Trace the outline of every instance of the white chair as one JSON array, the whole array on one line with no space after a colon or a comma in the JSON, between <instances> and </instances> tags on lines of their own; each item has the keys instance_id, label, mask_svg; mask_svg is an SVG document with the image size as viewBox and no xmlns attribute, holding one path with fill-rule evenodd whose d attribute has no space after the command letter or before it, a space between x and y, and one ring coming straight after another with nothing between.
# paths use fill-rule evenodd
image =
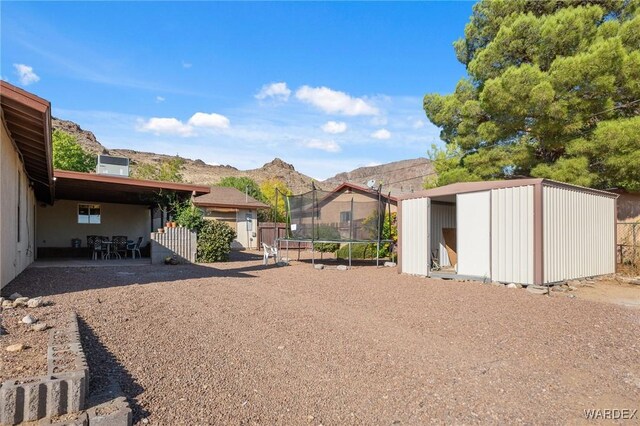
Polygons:
<instances>
[{"instance_id":1,"label":"white chair","mask_svg":"<svg viewBox=\"0 0 640 426\"><path fill-rule=\"evenodd\" d=\"M263 251L263 264L267 266L269 257L273 257L274 261L274 263L277 263L277 259L278 253L277 248L274 246L270 246L264 243L262 243Z\"/></svg>"}]
</instances>

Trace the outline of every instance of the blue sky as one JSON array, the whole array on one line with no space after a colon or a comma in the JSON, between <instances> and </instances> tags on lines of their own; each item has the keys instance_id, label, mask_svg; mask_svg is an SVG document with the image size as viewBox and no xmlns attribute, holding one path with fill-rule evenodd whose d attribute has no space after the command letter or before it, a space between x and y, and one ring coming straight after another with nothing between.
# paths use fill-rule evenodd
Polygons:
<instances>
[{"instance_id":1,"label":"blue sky","mask_svg":"<svg viewBox=\"0 0 640 426\"><path fill-rule=\"evenodd\" d=\"M75 121L95 134L105 146L180 155L214 164L229 164L241 169L256 168L278 156L302 172L319 179L361 166L424 156L432 143L439 143L438 129L428 121L422 109L422 98L427 92L449 93L466 70L455 58L452 43L461 36L473 6L470 2L332 3L93 2L1 2L1 77L52 102L54 116Z\"/></svg>"}]
</instances>

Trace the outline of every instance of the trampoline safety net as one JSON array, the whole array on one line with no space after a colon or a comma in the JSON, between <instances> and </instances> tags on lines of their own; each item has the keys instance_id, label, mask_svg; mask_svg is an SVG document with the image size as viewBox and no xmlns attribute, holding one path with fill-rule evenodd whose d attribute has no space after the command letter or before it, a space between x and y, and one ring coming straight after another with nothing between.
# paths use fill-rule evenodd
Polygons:
<instances>
[{"instance_id":1,"label":"trampoline safety net","mask_svg":"<svg viewBox=\"0 0 640 426\"><path fill-rule=\"evenodd\" d=\"M288 232L287 239L325 242L374 242L380 240L387 209L386 197L381 197L379 191L373 192L369 195L356 192L331 192L314 189L304 194L285 196L285 202L288 225Z\"/></svg>"}]
</instances>

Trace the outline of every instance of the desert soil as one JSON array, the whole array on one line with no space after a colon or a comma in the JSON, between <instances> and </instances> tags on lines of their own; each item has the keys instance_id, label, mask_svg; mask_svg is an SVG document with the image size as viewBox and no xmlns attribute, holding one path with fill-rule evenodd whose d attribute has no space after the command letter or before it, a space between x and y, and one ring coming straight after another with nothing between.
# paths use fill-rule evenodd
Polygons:
<instances>
[{"instance_id":1,"label":"desert soil","mask_svg":"<svg viewBox=\"0 0 640 426\"><path fill-rule=\"evenodd\" d=\"M609 303L599 303L561 293L542 296L480 283L439 281L397 274L395 268L357 267L349 271L315 270L307 263L295 262L289 267L262 266L261 257L245 255L242 260L214 265L144 266L132 268L29 268L3 292L19 291L28 296L45 295L56 307L76 310L80 316L83 344L88 354L92 387L108 376L116 377L132 404L135 422L153 424L393 424L456 423L583 423L585 409L640 409L640 310Z\"/></svg>"}]
</instances>

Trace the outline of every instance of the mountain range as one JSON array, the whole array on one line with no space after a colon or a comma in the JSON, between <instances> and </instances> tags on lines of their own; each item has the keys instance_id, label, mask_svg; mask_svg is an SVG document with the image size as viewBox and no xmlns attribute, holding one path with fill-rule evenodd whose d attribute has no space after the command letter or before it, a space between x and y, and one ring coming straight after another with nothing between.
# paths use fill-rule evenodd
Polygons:
<instances>
[{"instance_id":1,"label":"mountain range","mask_svg":"<svg viewBox=\"0 0 640 426\"><path fill-rule=\"evenodd\" d=\"M184 160L183 177L186 182L205 185L214 185L227 176L248 177L259 183L271 178L276 178L284 182L295 194L309 191L313 182L318 188L329 190L345 182L364 186L371 181L376 187L381 184L383 192L396 195L420 189L425 176L433 173L433 165L428 158L417 158L358 168L347 172L343 172L323 181L318 181L295 170L294 166L277 158L256 169L240 170L230 165L210 165L199 159L180 158ZM92 132L81 128L78 124L71 121L52 118L52 129L58 129L74 136L83 149L93 154L102 154L129 158L132 170L142 164L158 164L175 156L125 149L107 148L100 143Z\"/></svg>"}]
</instances>

